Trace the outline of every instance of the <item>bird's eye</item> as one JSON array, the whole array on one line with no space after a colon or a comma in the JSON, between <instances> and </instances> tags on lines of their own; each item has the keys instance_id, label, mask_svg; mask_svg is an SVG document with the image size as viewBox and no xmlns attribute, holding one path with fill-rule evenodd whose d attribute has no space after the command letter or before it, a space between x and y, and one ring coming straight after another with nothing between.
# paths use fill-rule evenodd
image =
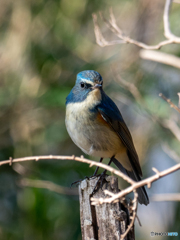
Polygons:
<instances>
[{"instance_id":1,"label":"bird's eye","mask_svg":"<svg viewBox=\"0 0 180 240\"><path fill-rule=\"evenodd\" d=\"M80 84L81 88L85 88L85 85L82 81Z\"/></svg>"}]
</instances>

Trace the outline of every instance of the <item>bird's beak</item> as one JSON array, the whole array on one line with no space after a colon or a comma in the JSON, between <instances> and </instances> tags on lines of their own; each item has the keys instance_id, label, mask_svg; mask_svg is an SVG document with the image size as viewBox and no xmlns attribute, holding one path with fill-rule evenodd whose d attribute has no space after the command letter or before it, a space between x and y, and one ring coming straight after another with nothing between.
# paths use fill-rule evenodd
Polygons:
<instances>
[{"instance_id":1,"label":"bird's beak","mask_svg":"<svg viewBox=\"0 0 180 240\"><path fill-rule=\"evenodd\" d=\"M102 86L102 84L95 84L92 88L92 89L101 88Z\"/></svg>"}]
</instances>

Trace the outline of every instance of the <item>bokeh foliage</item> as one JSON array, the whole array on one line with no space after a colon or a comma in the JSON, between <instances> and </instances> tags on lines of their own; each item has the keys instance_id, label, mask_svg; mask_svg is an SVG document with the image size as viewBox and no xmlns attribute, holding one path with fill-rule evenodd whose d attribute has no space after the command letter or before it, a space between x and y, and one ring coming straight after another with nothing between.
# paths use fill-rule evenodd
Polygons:
<instances>
[{"instance_id":1,"label":"bokeh foliage","mask_svg":"<svg viewBox=\"0 0 180 240\"><path fill-rule=\"evenodd\" d=\"M64 122L65 114L65 99L73 86L78 72L87 69L93 69L100 72L104 79L105 90L118 105L132 133L138 151L145 176L152 176L151 166L157 167L160 171L176 163L162 151L161 144L167 142L175 151L179 152L179 143L170 131L151 119L149 113L163 119L173 118L176 122L180 117L167 104L157 97L160 91L177 103L177 93L180 89L179 80L179 70L159 64L144 61L139 58L139 49L131 45L125 45L100 48L95 41L92 17L92 12L104 11L108 17L108 9L112 6L118 22L123 29L134 38L149 44L153 44L163 39L163 30L162 17L164 2L143 0L135 1L112 1L78 0L74 1L66 0L15 0L1 0L0 17L0 154L1 160L25 156L50 154L59 155L81 155L82 153L72 142L67 133ZM70 196L62 195L43 189L23 187L19 184L22 178L38 179L51 181L67 188L74 181L92 175L94 169L90 169L87 165L70 161L52 161L15 164L11 167L3 165L0 169L0 238L4 240L26 240L30 239L43 240L67 239L76 240L81 239L78 196ZM160 203L152 203L150 208L140 207L140 218L142 214L143 229L137 229L139 239L148 239L150 231L177 231L180 224L179 213L180 207L179 203L163 203L160 208ZM176 174L172 177L167 177L165 181L161 179L148 193L175 192L180 191L178 183L180 175ZM125 79L135 84L140 92L148 108L148 112L133 97L131 93L123 88L117 81L113 68ZM179 5L173 5L171 16L172 29L175 33L180 35L179 22ZM163 47L163 51L180 56L179 44ZM108 31L102 21L100 21L103 32L107 38L114 39L113 35ZM146 224L149 216L150 225ZM155 223L161 219L161 223ZM148 216L144 214L145 209Z\"/></svg>"}]
</instances>

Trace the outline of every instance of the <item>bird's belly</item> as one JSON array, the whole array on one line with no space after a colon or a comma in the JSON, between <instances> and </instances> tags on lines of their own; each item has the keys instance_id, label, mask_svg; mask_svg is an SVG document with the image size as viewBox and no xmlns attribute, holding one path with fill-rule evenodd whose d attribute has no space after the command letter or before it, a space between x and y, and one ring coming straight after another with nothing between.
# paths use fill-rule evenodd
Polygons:
<instances>
[{"instance_id":1,"label":"bird's belly","mask_svg":"<svg viewBox=\"0 0 180 240\"><path fill-rule=\"evenodd\" d=\"M120 151L121 151L121 148L124 149L124 147L116 133L112 130L106 125L100 124L93 120L92 116L89 116L90 115L86 111L82 111L81 114L78 114L74 111L70 111L67 106L66 115L66 124L67 130L72 139L77 146L82 149L82 151L89 155L95 156L98 157L109 158L111 157Z\"/></svg>"}]
</instances>

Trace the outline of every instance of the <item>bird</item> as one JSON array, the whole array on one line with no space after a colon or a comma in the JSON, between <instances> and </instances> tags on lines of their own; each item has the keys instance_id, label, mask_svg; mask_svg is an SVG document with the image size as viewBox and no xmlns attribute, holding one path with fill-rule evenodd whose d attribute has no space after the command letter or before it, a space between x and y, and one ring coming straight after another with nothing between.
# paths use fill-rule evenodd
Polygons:
<instances>
[{"instance_id":1,"label":"bird","mask_svg":"<svg viewBox=\"0 0 180 240\"><path fill-rule=\"evenodd\" d=\"M105 158L110 158L109 165L112 161L116 165L118 169L135 181L140 181L142 176L142 171L140 165L139 160L133 141L131 134L118 108L111 98L107 96L103 89L103 78L97 71L91 70L84 70L77 74L76 82L66 99L66 109L65 124L68 132L73 142L86 154L96 157L100 157L100 162ZM138 202L145 205L149 205L149 199L144 186L137 189L138 197ZM95 173L97 173L97 168Z\"/></svg>"}]
</instances>

